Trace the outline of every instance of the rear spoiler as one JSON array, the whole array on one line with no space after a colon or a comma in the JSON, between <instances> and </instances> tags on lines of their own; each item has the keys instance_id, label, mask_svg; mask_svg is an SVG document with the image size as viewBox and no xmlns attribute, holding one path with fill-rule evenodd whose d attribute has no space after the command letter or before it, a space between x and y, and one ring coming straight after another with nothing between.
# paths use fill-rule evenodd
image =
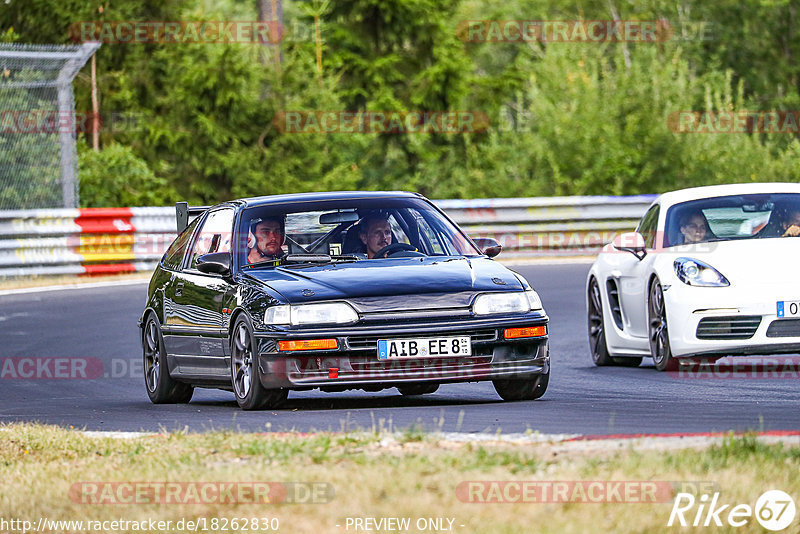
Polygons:
<instances>
[{"instance_id":1,"label":"rear spoiler","mask_svg":"<svg viewBox=\"0 0 800 534\"><path fill-rule=\"evenodd\" d=\"M208 209L208 206L196 206L190 207L187 202L176 202L176 208L177 230L179 234L189 225L190 219L200 215Z\"/></svg>"}]
</instances>

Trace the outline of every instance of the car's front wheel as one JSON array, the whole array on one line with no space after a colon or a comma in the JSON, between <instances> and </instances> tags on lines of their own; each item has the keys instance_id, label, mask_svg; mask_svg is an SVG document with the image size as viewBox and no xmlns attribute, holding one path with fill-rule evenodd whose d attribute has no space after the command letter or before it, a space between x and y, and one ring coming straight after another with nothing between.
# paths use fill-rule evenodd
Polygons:
<instances>
[{"instance_id":1,"label":"car's front wheel","mask_svg":"<svg viewBox=\"0 0 800 534\"><path fill-rule=\"evenodd\" d=\"M193 389L191 385L175 381L170 375L166 359L166 351L160 326L155 316L151 314L146 321L142 334L143 358L144 373L146 389L151 402L155 404L188 403L193 395Z\"/></svg>"},{"instance_id":2,"label":"car's front wheel","mask_svg":"<svg viewBox=\"0 0 800 534\"><path fill-rule=\"evenodd\" d=\"M257 353L254 349L253 329L247 317L243 315L236 320L233 328L230 341L231 355L231 378L232 386L238 405L245 410L256 410L276 407L286 400L288 396L288 389L267 389L261 384Z\"/></svg>"},{"instance_id":3,"label":"car's front wheel","mask_svg":"<svg viewBox=\"0 0 800 534\"><path fill-rule=\"evenodd\" d=\"M537 399L543 396L547 389L549 382L549 370L547 373L535 375L534 377L526 379L499 379L492 381L496 391L501 398L506 401L533 400Z\"/></svg>"},{"instance_id":4,"label":"car's front wheel","mask_svg":"<svg viewBox=\"0 0 800 534\"><path fill-rule=\"evenodd\" d=\"M679 365L678 360L673 357L670 345L666 309L662 287L658 279L654 279L650 286L648 302L649 341L650 350L656 369L660 371L675 371Z\"/></svg>"}]
</instances>

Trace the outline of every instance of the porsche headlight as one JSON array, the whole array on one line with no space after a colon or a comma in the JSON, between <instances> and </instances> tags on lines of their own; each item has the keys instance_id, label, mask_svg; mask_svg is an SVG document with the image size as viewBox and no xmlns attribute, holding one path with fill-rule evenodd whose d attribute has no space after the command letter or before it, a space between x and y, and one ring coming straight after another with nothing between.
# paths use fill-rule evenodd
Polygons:
<instances>
[{"instance_id":1,"label":"porsche headlight","mask_svg":"<svg viewBox=\"0 0 800 534\"><path fill-rule=\"evenodd\" d=\"M681 257L675 260L674 265L675 272L680 281L688 285L703 287L720 287L729 286L730 284L726 277L714 268L704 262L694 259Z\"/></svg>"},{"instance_id":2,"label":"porsche headlight","mask_svg":"<svg viewBox=\"0 0 800 534\"><path fill-rule=\"evenodd\" d=\"M282 305L269 308L265 313L265 324L313 325L354 323L358 320L358 314L351 306L343 302L308 304L296 305Z\"/></svg>"},{"instance_id":3,"label":"porsche headlight","mask_svg":"<svg viewBox=\"0 0 800 534\"><path fill-rule=\"evenodd\" d=\"M537 294L533 290L522 292L507 292L487 293L479 295L474 302L472 307L474 315L483 315L527 312L533 309L541 309L541 303Z\"/></svg>"}]
</instances>

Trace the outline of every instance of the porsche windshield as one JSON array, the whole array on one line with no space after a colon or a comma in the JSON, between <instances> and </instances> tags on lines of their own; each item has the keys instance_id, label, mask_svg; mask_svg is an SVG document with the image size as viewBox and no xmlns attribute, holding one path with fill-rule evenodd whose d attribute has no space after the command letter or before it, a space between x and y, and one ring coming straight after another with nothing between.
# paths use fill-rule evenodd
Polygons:
<instances>
[{"instance_id":1,"label":"porsche windshield","mask_svg":"<svg viewBox=\"0 0 800 534\"><path fill-rule=\"evenodd\" d=\"M672 246L711 241L790 237L800 235L800 194L753 194L721 197L692 201L674 205L669 209L666 220L666 246Z\"/></svg>"},{"instance_id":2,"label":"porsche windshield","mask_svg":"<svg viewBox=\"0 0 800 534\"><path fill-rule=\"evenodd\" d=\"M244 210L239 221L239 235L246 236L239 254L239 265L243 267L336 261L378 260L389 257L456 256L476 256L480 254L459 229L425 201L417 198L373 198L366 199L334 200L267 205Z\"/></svg>"}]
</instances>

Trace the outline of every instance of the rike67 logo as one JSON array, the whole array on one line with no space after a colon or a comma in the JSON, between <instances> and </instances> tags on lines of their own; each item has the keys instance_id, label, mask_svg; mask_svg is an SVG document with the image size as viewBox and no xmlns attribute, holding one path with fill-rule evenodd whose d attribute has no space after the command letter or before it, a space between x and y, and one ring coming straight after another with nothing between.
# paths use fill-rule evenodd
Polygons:
<instances>
[{"instance_id":1,"label":"rike67 logo","mask_svg":"<svg viewBox=\"0 0 800 534\"><path fill-rule=\"evenodd\" d=\"M764 528L771 531L781 531L792 525L796 514L795 502L791 496L780 490L769 490L761 495L757 500L753 509L749 504L734 505L721 503L719 499L720 493L716 492L710 498L708 494L703 494L697 499L694 495L687 493L679 493L675 498L670 516L667 525L700 527L719 526L741 527L747 525L753 518Z\"/></svg>"}]
</instances>

